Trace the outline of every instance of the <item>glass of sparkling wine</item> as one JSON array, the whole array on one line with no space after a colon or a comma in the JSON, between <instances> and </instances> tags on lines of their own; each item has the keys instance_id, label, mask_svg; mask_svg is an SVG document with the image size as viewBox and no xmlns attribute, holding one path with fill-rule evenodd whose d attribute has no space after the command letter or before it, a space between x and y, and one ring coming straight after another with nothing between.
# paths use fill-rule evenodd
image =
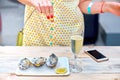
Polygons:
<instances>
[{"instance_id":1,"label":"glass of sparkling wine","mask_svg":"<svg viewBox=\"0 0 120 80\"><path fill-rule=\"evenodd\" d=\"M75 32L71 34L71 49L74 56L74 59L72 60L72 64L70 64L71 72L76 73L77 72L81 72L82 71L81 62L81 61L77 59L77 56L80 52L82 48L83 44L83 33L84 35L83 31L78 32L80 31L76 32Z\"/></svg>"}]
</instances>

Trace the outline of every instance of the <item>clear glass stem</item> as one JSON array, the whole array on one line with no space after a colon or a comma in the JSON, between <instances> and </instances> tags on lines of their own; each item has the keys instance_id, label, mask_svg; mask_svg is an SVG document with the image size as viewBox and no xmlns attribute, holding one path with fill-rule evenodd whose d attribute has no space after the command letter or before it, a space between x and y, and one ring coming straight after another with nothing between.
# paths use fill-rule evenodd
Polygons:
<instances>
[{"instance_id":1,"label":"clear glass stem","mask_svg":"<svg viewBox=\"0 0 120 80\"><path fill-rule=\"evenodd\" d=\"M74 53L74 54L74 58L76 61L77 57L76 53Z\"/></svg>"},{"instance_id":2,"label":"clear glass stem","mask_svg":"<svg viewBox=\"0 0 120 80\"><path fill-rule=\"evenodd\" d=\"M77 56L75 52L74 55L74 61L75 59L74 69L77 65Z\"/></svg>"}]
</instances>

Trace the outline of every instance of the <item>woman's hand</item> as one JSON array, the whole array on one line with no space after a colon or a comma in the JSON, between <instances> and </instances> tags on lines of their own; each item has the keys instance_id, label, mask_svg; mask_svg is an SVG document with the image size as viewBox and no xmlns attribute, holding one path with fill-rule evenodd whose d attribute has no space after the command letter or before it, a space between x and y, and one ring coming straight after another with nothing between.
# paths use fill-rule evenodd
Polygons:
<instances>
[{"instance_id":1,"label":"woman's hand","mask_svg":"<svg viewBox=\"0 0 120 80\"><path fill-rule=\"evenodd\" d=\"M47 19L53 18L54 14L53 13L53 7L50 1L51 0L29 0L29 1L40 13L44 13L46 15Z\"/></svg>"},{"instance_id":2,"label":"woman's hand","mask_svg":"<svg viewBox=\"0 0 120 80\"><path fill-rule=\"evenodd\" d=\"M116 2L105 2L104 6L103 7L103 12L109 12L114 14L118 16L120 16L120 3Z\"/></svg>"}]
</instances>

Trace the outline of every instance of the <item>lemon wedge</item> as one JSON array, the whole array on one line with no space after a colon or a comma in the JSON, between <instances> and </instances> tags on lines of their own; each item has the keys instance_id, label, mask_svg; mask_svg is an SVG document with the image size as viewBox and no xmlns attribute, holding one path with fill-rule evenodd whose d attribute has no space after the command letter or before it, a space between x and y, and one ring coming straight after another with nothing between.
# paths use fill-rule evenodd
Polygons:
<instances>
[{"instance_id":1,"label":"lemon wedge","mask_svg":"<svg viewBox=\"0 0 120 80\"><path fill-rule=\"evenodd\" d=\"M67 72L67 68L56 68L55 70L56 74L65 74Z\"/></svg>"}]
</instances>

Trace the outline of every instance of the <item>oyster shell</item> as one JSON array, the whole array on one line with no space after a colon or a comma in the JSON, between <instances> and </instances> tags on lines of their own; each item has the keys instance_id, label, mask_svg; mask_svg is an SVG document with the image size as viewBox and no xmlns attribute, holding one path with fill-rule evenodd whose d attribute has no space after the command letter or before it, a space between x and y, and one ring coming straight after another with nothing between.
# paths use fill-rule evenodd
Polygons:
<instances>
[{"instance_id":1,"label":"oyster shell","mask_svg":"<svg viewBox=\"0 0 120 80\"><path fill-rule=\"evenodd\" d=\"M56 66L58 61L58 58L55 54L51 54L47 60L46 63L47 66L52 68Z\"/></svg>"},{"instance_id":2,"label":"oyster shell","mask_svg":"<svg viewBox=\"0 0 120 80\"><path fill-rule=\"evenodd\" d=\"M18 65L19 69L24 70L29 68L31 64L30 60L26 58L22 58L24 59L21 59Z\"/></svg>"},{"instance_id":3,"label":"oyster shell","mask_svg":"<svg viewBox=\"0 0 120 80\"><path fill-rule=\"evenodd\" d=\"M43 65L44 63L45 65L46 59L45 57L35 57L37 58L33 58L32 61L31 61L34 66L39 67Z\"/></svg>"}]
</instances>

